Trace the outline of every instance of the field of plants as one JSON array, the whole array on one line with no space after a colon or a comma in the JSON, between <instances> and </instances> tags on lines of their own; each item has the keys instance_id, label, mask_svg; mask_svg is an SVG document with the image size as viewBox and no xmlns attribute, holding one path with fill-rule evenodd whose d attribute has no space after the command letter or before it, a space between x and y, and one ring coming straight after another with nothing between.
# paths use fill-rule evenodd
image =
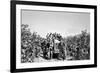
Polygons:
<instances>
[{"instance_id":1,"label":"field of plants","mask_svg":"<svg viewBox=\"0 0 100 73\"><path fill-rule=\"evenodd\" d=\"M27 63L36 62L43 62L56 61L65 60L69 61L74 60L89 60L90 58L90 33L86 33L88 32L86 30L82 31L79 31L82 33L72 36L62 37L61 34L57 33L58 32L52 33L47 33L46 38L40 37L42 36L37 34L39 33L35 32L30 32L29 26L26 24L22 24L21 27L21 63L25 63L29 62Z\"/></svg>"}]
</instances>

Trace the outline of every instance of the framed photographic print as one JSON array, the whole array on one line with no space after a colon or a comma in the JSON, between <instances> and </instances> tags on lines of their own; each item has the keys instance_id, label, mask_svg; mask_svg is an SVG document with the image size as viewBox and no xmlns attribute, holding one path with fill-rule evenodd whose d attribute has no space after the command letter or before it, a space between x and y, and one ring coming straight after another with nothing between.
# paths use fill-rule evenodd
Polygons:
<instances>
[{"instance_id":1,"label":"framed photographic print","mask_svg":"<svg viewBox=\"0 0 100 73\"><path fill-rule=\"evenodd\" d=\"M69 69L84 68L97 67L97 7L93 5L84 5L72 4L52 3L42 2L22 1L11 1L11 72L19 72L34 71L53 70Z\"/></svg>"}]
</instances>

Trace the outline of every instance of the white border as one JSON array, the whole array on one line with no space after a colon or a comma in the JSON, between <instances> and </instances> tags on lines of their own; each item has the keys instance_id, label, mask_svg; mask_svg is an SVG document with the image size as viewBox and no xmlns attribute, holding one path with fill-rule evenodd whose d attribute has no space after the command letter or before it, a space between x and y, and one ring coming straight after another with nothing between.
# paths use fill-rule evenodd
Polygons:
<instances>
[{"instance_id":1,"label":"white border","mask_svg":"<svg viewBox=\"0 0 100 73\"><path fill-rule=\"evenodd\" d=\"M31 5L33 6L29 5L16 5L16 69L31 68L47 67L61 66L65 66L80 65L88 65L86 64L90 65L88 64L94 64L94 10L92 9L76 8L64 7L53 7L49 6L51 7L47 6L37 6ZM90 60L85 60L81 61L83 60L79 61L66 61L52 62L48 62L34 63L21 63L21 57L20 59L21 53L20 51L21 49L20 45L21 46L20 42L21 40L21 33L20 35L21 31L21 9L25 9L29 10L27 9L32 10L42 10L57 11L63 11L78 12L86 12L90 13L90 50L91 48L90 53Z\"/></svg>"}]
</instances>

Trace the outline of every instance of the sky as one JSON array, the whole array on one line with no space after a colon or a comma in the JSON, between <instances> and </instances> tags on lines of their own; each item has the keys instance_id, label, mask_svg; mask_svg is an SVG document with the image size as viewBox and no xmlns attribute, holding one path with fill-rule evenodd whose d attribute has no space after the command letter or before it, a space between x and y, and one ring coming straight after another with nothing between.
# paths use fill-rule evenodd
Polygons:
<instances>
[{"instance_id":1,"label":"sky","mask_svg":"<svg viewBox=\"0 0 100 73\"><path fill-rule=\"evenodd\" d=\"M21 12L22 24L28 24L31 32L37 32L37 34L38 34L42 37L46 37L46 34L50 32L55 33L55 32L60 33L63 37L75 35L81 33L81 31L86 29L88 33L89 31L90 33L90 13L86 13L72 12L64 12L56 11L58 12L50 11L40 11L36 10L38 11L34 10L22 10Z\"/></svg>"}]
</instances>

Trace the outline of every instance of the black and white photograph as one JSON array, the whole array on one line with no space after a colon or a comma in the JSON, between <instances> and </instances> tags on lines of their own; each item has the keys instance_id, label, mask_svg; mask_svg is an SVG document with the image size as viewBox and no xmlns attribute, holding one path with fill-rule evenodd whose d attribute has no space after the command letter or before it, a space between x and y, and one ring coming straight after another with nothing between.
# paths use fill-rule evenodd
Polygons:
<instances>
[{"instance_id":1,"label":"black and white photograph","mask_svg":"<svg viewBox=\"0 0 100 73\"><path fill-rule=\"evenodd\" d=\"M12 59L13 63L15 63L15 70L18 71L18 72L23 70L28 71L51 70L62 69L81 68L92 67L96 67L96 22L96 8L95 6L81 5L68 4L52 3L32 2L33 3L27 2L20 2L20 1L16 3L16 9L12 8L12 12L15 17L12 16L12 24L13 24L17 24L15 26L13 25L12 27L12 31L14 30L16 33L13 33L14 38L17 41L13 41L12 45L13 44L15 44L15 50L11 50L13 51L14 59ZM14 9L15 11L14 13L13 11ZM15 4L14 2L12 5ZM14 34L16 35L15 37Z\"/></svg>"},{"instance_id":2,"label":"black and white photograph","mask_svg":"<svg viewBox=\"0 0 100 73\"><path fill-rule=\"evenodd\" d=\"M67 61L76 60L89 60L90 58L90 13L88 13L82 12L84 13L76 12L67 12L44 11L25 10L21 10L22 19L21 30L21 63L29 63L34 62L32 63L39 62L49 62L60 61L64 61L64 59L67 63Z\"/></svg>"}]
</instances>

